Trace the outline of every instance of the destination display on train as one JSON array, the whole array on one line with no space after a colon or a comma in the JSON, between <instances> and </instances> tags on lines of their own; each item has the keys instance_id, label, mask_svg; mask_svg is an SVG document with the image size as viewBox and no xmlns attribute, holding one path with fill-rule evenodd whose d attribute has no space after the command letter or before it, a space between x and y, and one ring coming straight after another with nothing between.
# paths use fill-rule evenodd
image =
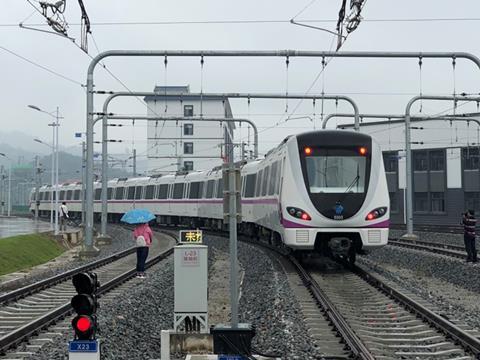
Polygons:
<instances>
[{"instance_id":1,"label":"destination display on train","mask_svg":"<svg viewBox=\"0 0 480 360\"><path fill-rule=\"evenodd\" d=\"M202 244L203 240L203 235L202 230L181 230L180 233L179 239L179 243L188 244Z\"/></svg>"}]
</instances>

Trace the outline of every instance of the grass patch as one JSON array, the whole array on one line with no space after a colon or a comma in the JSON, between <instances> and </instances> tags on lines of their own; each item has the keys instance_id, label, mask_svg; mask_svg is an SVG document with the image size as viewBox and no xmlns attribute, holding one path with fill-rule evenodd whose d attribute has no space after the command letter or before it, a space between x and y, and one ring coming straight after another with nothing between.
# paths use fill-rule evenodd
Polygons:
<instances>
[{"instance_id":1,"label":"grass patch","mask_svg":"<svg viewBox=\"0 0 480 360\"><path fill-rule=\"evenodd\" d=\"M47 236L40 234L28 234L4 238L0 238L0 275L1 275L29 268L47 262L63 253L65 249Z\"/></svg>"}]
</instances>

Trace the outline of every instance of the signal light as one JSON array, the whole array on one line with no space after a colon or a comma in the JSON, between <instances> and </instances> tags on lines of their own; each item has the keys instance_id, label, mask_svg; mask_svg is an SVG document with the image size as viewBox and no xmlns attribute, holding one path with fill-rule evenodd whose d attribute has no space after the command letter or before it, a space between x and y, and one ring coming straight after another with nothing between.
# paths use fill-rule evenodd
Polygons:
<instances>
[{"instance_id":1,"label":"signal light","mask_svg":"<svg viewBox=\"0 0 480 360\"><path fill-rule=\"evenodd\" d=\"M306 155L310 155L312 153L312 149L310 147L306 147L304 150L304 151Z\"/></svg>"},{"instance_id":2,"label":"signal light","mask_svg":"<svg viewBox=\"0 0 480 360\"><path fill-rule=\"evenodd\" d=\"M381 208L377 208L368 213L365 219L366 221L377 219L383 216L387 213L387 207L379 207Z\"/></svg>"},{"instance_id":3,"label":"signal light","mask_svg":"<svg viewBox=\"0 0 480 360\"><path fill-rule=\"evenodd\" d=\"M72 326L75 333L75 339L82 340L91 340L95 339L95 334L97 330L96 311L98 307L97 297L97 290L100 285L97 279L97 275L94 273L80 273L73 276L72 282L78 294L72 297L71 301L71 305L77 315L72 321Z\"/></svg>"},{"instance_id":4,"label":"signal light","mask_svg":"<svg viewBox=\"0 0 480 360\"><path fill-rule=\"evenodd\" d=\"M367 151L368 150L364 147L360 147L359 149L359 153L362 155L366 155Z\"/></svg>"},{"instance_id":5,"label":"signal light","mask_svg":"<svg viewBox=\"0 0 480 360\"><path fill-rule=\"evenodd\" d=\"M296 218L301 219L306 221L310 221L311 220L311 216L308 213L301 209L293 207L287 207L287 212L292 216Z\"/></svg>"}]
</instances>

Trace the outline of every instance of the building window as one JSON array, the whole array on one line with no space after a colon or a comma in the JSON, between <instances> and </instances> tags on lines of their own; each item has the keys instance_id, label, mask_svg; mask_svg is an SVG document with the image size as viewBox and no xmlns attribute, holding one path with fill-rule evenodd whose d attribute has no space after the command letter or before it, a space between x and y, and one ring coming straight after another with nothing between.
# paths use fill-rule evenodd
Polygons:
<instances>
[{"instance_id":1,"label":"building window","mask_svg":"<svg viewBox=\"0 0 480 360\"><path fill-rule=\"evenodd\" d=\"M393 213L394 212L398 211L398 206L397 193L395 192L391 192L389 193L390 203L390 209Z\"/></svg>"},{"instance_id":2,"label":"building window","mask_svg":"<svg viewBox=\"0 0 480 360\"><path fill-rule=\"evenodd\" d=\"M194 125L192 124L184 124L184 135L193 135L193 131Z\"/></svg>"},{"instance_id":3,"label":"building window","mask_svg":"<svg viewBox=\"0 0 480 360\"><path fill-rule=\"evenodd\" d=\"M383 155L384 167L386 172L397 172L398 170L398 157L397 153L393 152L384 152Z\"/></svg>"},{"instance_id":4,"label":"building window","mask_svg":"<svg viewBox=\"0 0 480 360\"><path fill-rule=\"evenodd\" d=\"M184 154L193 154L194 150L193 152L193 142L185 142L184 145Z\"/></svg>"},{"instance_id":5,"label":"building window","mask_svg":"<svg viewBox=\"0 0 480 360\"><path fill-rule=\"evenodd\" d=\"M431 199L431 211L434 212L444 212L445 210L445 204L444 193L442 192L432 192L430 193Z\"/></svg>"},{"instance_id":6,"label":"building window","mask_svg":"<svg viewBox=\"0 0 480 360\"><path fill-rule=\"evenodd\" d=\"M479 169L479 152L478 148L464 148L463 150L462 148L462 153L464 161L464 169L467 170L475 170Z\"/></svg>"},{"instance_id":7,"label":"building window","mask_svg":"<svg viewBox=\"0 0 480 360\"><path fill-rule=\"evenodd\" d=\"M466 192L464 193L465 205L465 209L474 210L476 213L480 212L480 192Z\"/></svg>"},{"instance_id":8,"label":"building window","mask_svg":"<svg viewBox=\"0 0 480 360\"><path fill-rule=\"evenodd\" d=\"M427 156L427 152L425 151L416 151L413 153L414 163L414 171L427 171L428 167Z\"/></svg>"},{"instance_id":9,"label":"building window","mask_svg":"<svg viewBox=\"0 0 480 360\"><path fill-rule=\"evenodd\" d=\"M190 117L194 116L194 114L193 105L184 105L184 117Z\"/></svg>"},{"instance_id":10,"label":"building window","mask_svg":"<svg viewBox=\"0 0 480 360\"><path fill-rule=\"evenodd\" d=\"M444 150L437 150L429 152L430 168L431 171L441 171L445 170L445 154Z\"/></svg>"},{"instance_id":11,"label":"building window","mask_svg":"<svg viewBox=\"0 0 480 360\"><path fill-rule=\"evenodd\" d=\"M193 169L193 161L184 161L184 170L187 171L192 171Z\"/></svg>"},{"instance_id":12,"label":"building window","mask_svg":"<svg viewBox=\"0 0 480 360\"><path fill-rule=\"evenodd\" d=\"M423 212L427 212L428 210L428 193L426 192L416 192L414 195L414 211Z\"/></svg>"}]
</instances>

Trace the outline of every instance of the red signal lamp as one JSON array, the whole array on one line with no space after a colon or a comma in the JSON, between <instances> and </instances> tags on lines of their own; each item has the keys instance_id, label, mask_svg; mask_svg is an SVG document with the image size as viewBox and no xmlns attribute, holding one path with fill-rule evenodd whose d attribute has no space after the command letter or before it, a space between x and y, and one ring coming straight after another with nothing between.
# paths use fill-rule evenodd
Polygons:
<instances>
[{"instance_id":1,"label":"red signal lamp","mask_svg":"<svg viewBox=\"0 0 480 360\"><path fill-rule=\"evenodd\" d=\"M75 332L76 338L80 340L90 340L94 334L96 326L95 327L95 322L92 317L85 315L80 315L75 317L72 321L72 325Z\"/></svg>"},{"instance_id":2,"label":"red signal lamp","mask_svg":"<svg viewBox=\"0 0 480 360\"><path fill-rule=\"evenodd\" d=\"M359 153L362 155L366 155L367 151L367 148L365 147L360 147L359 149Z\"/></svg>"},{"instance_id":3,"label":"red signal lamp","mask_svg":"<svg viewBox=\"0 0 480 360\"><path fill-rule=\"evenodd\" d=\"M304 151L305 153L305 155L311 155L312 151L313 150L309 147L305 147Z\"/></svg>"}]
</instances>

